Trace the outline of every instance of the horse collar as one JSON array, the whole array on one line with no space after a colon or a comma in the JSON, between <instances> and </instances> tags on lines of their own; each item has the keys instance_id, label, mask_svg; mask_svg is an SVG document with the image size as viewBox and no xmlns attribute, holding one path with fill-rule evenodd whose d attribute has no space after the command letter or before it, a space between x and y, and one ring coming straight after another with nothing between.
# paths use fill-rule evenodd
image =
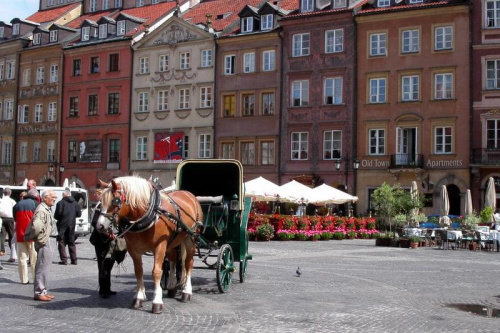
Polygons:
<instances>
[{"instance_id":1,"label":"horse collar","mask_svg":"<svg viewBox=\"0 0 500 333\"><path fill-rule=\"evenodd\" d=\"M157 215L156 208L160 206L161 202L161 197L158 189L154 187L153 191L152 196L148 210L141 218L135 221L129 222L134 224L129 230L131 232L140 232L150 228L157 219Z\"/></svg>"}]
</instances>

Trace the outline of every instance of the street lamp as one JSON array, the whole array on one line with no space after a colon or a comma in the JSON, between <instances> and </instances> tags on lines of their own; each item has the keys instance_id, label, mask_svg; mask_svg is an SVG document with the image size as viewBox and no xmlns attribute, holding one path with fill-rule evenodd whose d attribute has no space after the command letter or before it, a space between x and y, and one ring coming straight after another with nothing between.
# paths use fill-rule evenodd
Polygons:
<instances>
[{"instance_id":1,"label":"street lamp","mask_svg":"<svg viewBox=\"0 0 500 333\"><path fill-rule=\"evenodd\" d=\"M54 164L58 165L56 164L58 164L59 174L63 172L64 172L65 168L63 164L61 163L54 162L54 163L55 164L51 163L48 166L48 170L51 175L54 171ZM58 183L58 176L56 172L55 177L56 186Z\"/></svg>"},{"instance_id":2,"label":"street lamp","mask_svg":"<svg viewBox=\"0 0 500 333\"><path fill-rule=\"evenodd\" d=\"M350 159L347 155L346 157L337 159L335 161L335 167L336 171L339 171L343 160L345 161L345 166L344 170L345 176L345 187L347 191L348 185L348 175ZM359 167L360 162L356 159L354 159L353 162L352 166L353 170L357 170Z\"/></svg>"}]
</instances>

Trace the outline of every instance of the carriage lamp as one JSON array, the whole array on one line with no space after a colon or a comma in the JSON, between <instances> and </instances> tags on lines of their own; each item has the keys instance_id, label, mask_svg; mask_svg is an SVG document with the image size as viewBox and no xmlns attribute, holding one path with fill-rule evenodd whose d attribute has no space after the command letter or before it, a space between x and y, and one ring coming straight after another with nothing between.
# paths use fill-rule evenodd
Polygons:
<instances>
[{"instance_id":1,"label":"carriage lamp","mask_svg":"<svg viewBox=\"0 0 500 333\"><path fill-rule=\"evenodd\" d=\"M230 210L235 211L239 210L239 204L238 195L236 194L234 194L231 199L230 204Z\"/></svg>"}]
</instances>

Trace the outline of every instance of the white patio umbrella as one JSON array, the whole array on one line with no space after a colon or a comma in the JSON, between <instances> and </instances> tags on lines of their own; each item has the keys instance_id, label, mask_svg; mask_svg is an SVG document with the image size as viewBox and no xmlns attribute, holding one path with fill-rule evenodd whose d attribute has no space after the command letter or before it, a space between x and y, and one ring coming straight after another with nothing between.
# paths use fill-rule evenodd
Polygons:
<instances>
[{"instance_id":1,"label":"white patio umbrella","mask_svg":"<svg viewBox=\"0 0 500 333\"><path fill-rule=\"evenodd\" d=\"M411 196L412 200L417 200L418 198L418 187L416 181L412 181L410 191ZM411 217L414 218L416 217L419 211L418 207L411 210ZM413 222L417 224L419 223L415 222ZM418 227L418 225L415 226Z\"/></svg>"},{"instance_id":2,"label":"white patio umbrella","mask_svg":"<svg viewBox=\"0 0 500 333\"><path fill-rule=\"evenodd\" d=\"M440 216L439 224L443 226L449 226L451 225L451 221L449 217L448 218L449 210L449 199L447 189L445 185L442 185L441 193L440 208L440 212L441 218Z\"/></svg>"},{"instance_id":3,"label":"white patio umbrella","mask_svg":"<svg viewBox=\"0 0 500 333\"><path fill-rule=\"evenodd\" d=\"M280 187L276 184L260 176L258 178L245 182L245 196L254 198L254 201L276 201Z\"/></svg>"},{"instance_id":4,"label":"white patio umbrella","mask_svg":"<svg viewBox=\"0 0 500 333\"><path fill-rule=\"evenodd\" d=\"M490 207L494 210L492 211L494 212L496 208L496 199L495 182L493 178L494 177L490 177L488 181L486 190L485 199L485 207ZM494 222L494 218L492 213L491 220L491 222Z\"/></svg>"},{"instance_id":5,"label":"white patio umbrella","mask_svg":"<svg viewBox=\"0 0 500 333\"><path fill-rule=\"evenodd\" d=\"M312 193L309 199L309 203L318 205L335 204L343 204L347 202L355 202L359 199L357 196L353 196L347 193L330 186L326 184L323 184L313 189L312 188Z\"/></svg>"},{"instance_id":6,"label":"white patio umbrella","mask_svg":"<svg viewBox=\"0 0 500 333\"><path fill-rule=\"evenodd\" d=\"M467 189L465 197L464 208L464 214L465 216L470 215L473 213L472 202L470 189Z\"/></svg>"},{"instance_id":7,"label":"white patio umbrella","mask_svg":"<svg viewBox=\"0 0 500 333\"><path fill-rule=\"evenodd\" d=\"M282 202L286 202L286 201L290 202L305 203L309 202L312 192L311 188L296 181L292 179L292 181L280 186L278 194Z\"/></svg>"}]
</instances>

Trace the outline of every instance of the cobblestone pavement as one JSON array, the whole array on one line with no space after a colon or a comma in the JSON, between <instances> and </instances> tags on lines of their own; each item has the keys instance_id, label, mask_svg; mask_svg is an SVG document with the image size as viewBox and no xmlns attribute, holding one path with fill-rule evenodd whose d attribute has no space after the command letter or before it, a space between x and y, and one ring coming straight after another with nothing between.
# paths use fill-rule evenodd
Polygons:
<instances>
[{"instance_id":1,"label":"cobblestone pavement","mask_svg":"<svg viewBox=\"0 0 500 333\"><path fill-rule=\"evenodd\" d=\"M56 297L53 301L45 303L33 301L33 284L23 285L18 282L17 263L7 263L8 255L1 258L4 269L0 271L0 332L24 332L35 329L40 332L295 332L500 332L500 319L459 310L450 305L471 304L486 314L488 308L500 309L500 253L463 250L441 250L434 248L407 249L375 247L374 240L354 240L306 242L250 242L250 250L254 259L249 262L246 282L241 284L236 273L228 293L219 294L215 279L215 270L195 269L193 279L194 294L190 304L164 298L164 313L157 315L150 314L152 294L152 257L143 257L149 298L142 311L129 308L134 295L135 279L131 260L128 256L123 265L113 270L112 288L119 293L110 299L100 299L97 294L97 269L92 247L86 238L81 238L77 246L79 259L78 265L57 266L58 257L55 252L49 289ZM295 273L299 265L303 274L298 278ZM198 261L196 267L204 265Z\"/></svg>"}]
</instances>

